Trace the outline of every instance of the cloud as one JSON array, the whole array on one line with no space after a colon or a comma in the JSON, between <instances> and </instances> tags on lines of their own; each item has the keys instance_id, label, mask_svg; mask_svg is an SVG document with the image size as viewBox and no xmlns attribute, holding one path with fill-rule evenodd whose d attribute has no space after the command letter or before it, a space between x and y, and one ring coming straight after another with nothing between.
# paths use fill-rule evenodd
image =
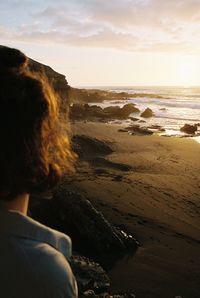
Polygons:
<instances>
[{"instance_id":1,"label":"cloud","mask_svg":"<svg viewBox=\"0 0 200 298\"><path fill-rule=\"evenodd\" d=\"M198 0L134 0L117 0L113 1L101 0L60 0L59 4L53 0L33 1L17 0L7 1L3 0L0 4L0 38L14 39L31 42L60 43L73 46L82 47L117 48L115 49L134 51L147 51L154 52L158 51L191 53L189 52L199 52L200 24L200 1Z\"/></svg>"}]
</instances>

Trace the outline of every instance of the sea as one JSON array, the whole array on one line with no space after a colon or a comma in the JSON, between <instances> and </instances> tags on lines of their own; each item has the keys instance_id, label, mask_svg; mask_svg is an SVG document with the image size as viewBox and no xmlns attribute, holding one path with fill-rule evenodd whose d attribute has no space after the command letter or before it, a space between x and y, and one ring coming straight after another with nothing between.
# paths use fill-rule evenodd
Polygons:
<instances>
[{"instance_id":1,"label":"sea","mask_svg":"<svg viewBox=\"0 0 200 298\"><path fill-rule=\"evenodd\" d=\"M142 113L147 107L153 110L155 116L151 118L145 119L146 123L143 123L143 126L160 125L165 129L164 135L169 136L173 135L176 136L181 136L184 134L180 132L180 128L185 124L193 124L200 123L200 87L120 87L122 86L116 87L100 86L102 87L92 87L92 89L97 89L109 91L122 92L126 92L130 94L135 94L134 97L128 97L127 99L119 101L120 100L112 101L106 100L101 103L92 103L98 105L102 107L112 106L116 105L122 107L128 103L134 103L139 108ZM138 114L135 113L129 116L135 117L141 120L140 113ZM200 142L200 135L194 138ZM200 125L199 127L198 135L200 132Z\"/></svg>"}]
</instances>

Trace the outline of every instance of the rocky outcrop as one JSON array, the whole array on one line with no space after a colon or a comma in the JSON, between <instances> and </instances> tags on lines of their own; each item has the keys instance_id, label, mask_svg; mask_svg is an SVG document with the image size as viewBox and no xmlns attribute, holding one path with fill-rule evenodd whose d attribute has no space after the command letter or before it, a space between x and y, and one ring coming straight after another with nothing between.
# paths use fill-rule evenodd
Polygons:
<instances>
[{"instance_id":1,"label":"rocky outcrop","mask_svg":"<svg viewBox=\"0 0 200 298\"><path fill-rule=\"evenodd\" d=\"M28 66L30 70L30 71L35 72L41 73L45 75L48 79L48 80L53 87L56 92L64 103L68 105L69 105L69 95L68 95L70 88L66 79L65 76L55 71L50 67L40 63L31 59L29 59Z\"/></svg>"},{"instance_id":2,"label":"rocky outcrop","mask_svg":"<svg viewBox=\"0 0 200 298\"><path fill-rule=\"evenodd\" d=\"M87 104L76 104L78 103L71 105L69 112L69 116L71 120L82 120L101 119L105 119L106 117L106 116L102 108L96 105L90 106Z\"/></svg>"},{"instance_id":3,"label":"rocky outcrop","mask_svg":"<svg viewBox=\"0 0 200 298\"><path fill-rule=\"evenodd\" d=\"M31 212L32 212L32 216L41 222L51 227L61 231L69 235L72 239L75 250L86 255L100 260L104 255L116 257L124 253L128 250L134 251L137 247L138 243L133 237L127 235L122 231L112 226L105 218L102 213L95 209L91 202L85 197L76 192L72 192L68 190L67 182L64 181L56 190L51 200L42 200L38 201L37 205L32 205Z\"/></svg>"},{"instance_id":4,"label":"rocky outcrop","mask_svg":"<svg viewBox=\"0 0 200 298\"><path fill-rule=\"evenodd\" d=\"M110 281L106 273L102 267L97 263L96 263L85 257L78 255L74 255L69 261L73 272L76 278L77 283L79 291L79 296L84 295L85 297L85 292L91 291L95 294L103 293L108 292L108 290L110 286Z\"/></svg>"},{"instance_id":5,"label":"rocky outcrop","mask_svg":"<svg viewBox=\"0 0 200 298\"><path fill-rule=\"evenodd\" d=\"M117 106L112 106L105 108L104 107L104 112L110 117L112 117L116 119L124 119L128 118L128 116L132 113L138 113L139 111L139 109L134 106L136 105L132 104L126 104L121 108Z\"/></svg>"},{"instance_id":6,"label":"rocky outcrop","mask_svg":"<svg viewBox=\"0 0 200 298\"><path fill-rule=\"evenodd\" d=\"M184 126L180 128L180 131L188 134L195 134L195 132L196 132L198 128L197 124L194 125L186 124Z\"/></svg>"},{"instance_id":7,"label":"rocky outcrop","mask_svg":"<svg viewBox=\"0 0 200 298\"><path fill-rule=\"evenodd\" d=\"M77 254L75 254L68 260L70 264L72 270L77 282L78 289L78 293L80 298L88 297L95 298L137 298L133 293L127 294L126 293L122 294L110 294L110 280L107 274L103 268L97 263L88 258L82 256Z\"/></svg>"},{"instance_id":8,"label":"rocky outcrop","mask_svg":"<svg viewBox=\"0 0 200 298\"><path fill-rule=\"evenodd\" d=\"M143 93L134 93L122 92L108 91L97 89L83 89L71 88L71 95L70 93L73 102L76 103L83 103L81 104L88 103L93 103L102 102L106 100L108 101L112 101L116 104L120 103L120 104L125 100L132 98L137 98L141 97L141 98L145 97L150 98L163 98L163 97L157 94Z\"/></svg>"},{"instance_id":9,"label":"rocky outcrop","mask_svg":"<svg viewBox=\"0 0 200 298\"><path fill-rule=\"evenodd\" d=\"M149 108L146 108L144 112L143 113L142 112L140 116L144 118L149 118L154 116L154 115L153 111Z\"/></svg>"},{"instance_id":10,"label":"rocky outcrop","mask_svg":"<svg viewBox=\"0 0 200 298\"><path fill-rule=\"evenodd\" d=\"M96 105L89 106L88 104L73 104L70 108L70 118L73 120L77 119L78 120L91 120L102 119L106 120L121 119L127 119L130 114L133 113L138 113L139 111L138 107L137 109L134 104L128 104L124 105L121 109L119 106L111 106L104 108L104 109Z\"/></svg>"},{"instance_id":11,"label":"rocky outcrop","mask_svg":"<svg viewBox=\"0 0 200 298\"><path fill-rule=\"evenodd\" d=\"M133 298L137 297L133 294L109 294L110 286L110 281L108 276L104 270L100 265L85 257L78 255L74 255L69 261L71 267L76 279L78 287L79 297L108 298Z\"/></svg>"},{"instance_id":12,"label":"rocky outcrop","mask_svg":"<svg viewBox=\"0 0 200 298\"><path fill-rule=\"evenodd\" d=\"M162 126L158 125L154 124L156 125L152 125L146 128L153 130L156 130L158 132L165 132L165 130Z\"/></svg>"},{"instance_id":13,"label":"rocky outcrop","mask_svg":"<svg viewBox=\"0 0 200 298\"><path fill-rule=\"evenodd\" d=\"M103 168L110 168L119 171L124 171L124 172L132 170L132 167L129 165L110 161L110 160L104 158L105 155L110 155L113 151L113 150L109 144L105 141L94 138L84 135L74 135L72 138L72 147L75 152L76 152L80 159L80 160L84 160L88 162L94 169L95 166L95 173L99 173L99 169L101 172ZM96 167L100 167L97 170Z\"/></svg>"},{"instance_id":14,"label":"rocky outcrop","mask_svg":"<svg viewBox=\"0 0 200 298\"><path fill-rule=\"evenodd\" d=\"M69 192L67 182L63 182L54 193L53 198L49 200L42 198L39 200L31 200L31 209L29 213L32 217L42 223L67 234L72 238L73 246L73 250L77 252L69 261L72 269L77 281L79 292L79 297L110 298L117 297L115 298L135 297L134 294L118 294L114 295L109 293L110 281L104 269L98 264L90 259L81 255L83 254L99 261L108 268L114 264L118 258L126 253L133 254L137 248L139 243L132 237L118 227L112 226L105 218L101 212L97 211L88 199L80 195L76 192Z\"/></svg>"},{"instance_id":15,"label":"rocky outcrop","mask_svg":"<svg viewBox=\"0 0 200 298\"><path fill-rule=\"evenodd\" d=\"M109 223L104 217L103 214L95 209L89 200L78 194L68 191L67 186L63 185L58 188L54 196L55 202L59 202L61 207L60 211L65 215L65 225L68 229L67 234L71 234L72 239L74 239L77 244L77 247L82 247L83 252L87 254L90 252L90 255L94 254L116 253L120 253L126 250L128 244L121 234L112 226ZM133 241L134 249L138 245Z\"/></svg>"},{"instance_id":16,"label":"rocky outcrop","mask_svg":"<svg viewBox=\"0 0 200 298\"><path fill-rule=\"evenodd\" d=\"M138 125L132 125L134 126L130 126L126 128L128 131L132 133L132 135L152 135L153 133L152 131L147 128L143 127L141 127Z\"/></svg>"},{"instance_id":17,"label":"rocky outcrop","mask_svg":"<svg viewBox=\"0 0 200 298\"><path fill-rule=\"evenodd\" d=\"M74 135L72 138L72 145L73 149L78 155L81 158L89 156L89 157L99 155L104 155L111 154L113 151L110 145L106 142L105 141L94 138L84 135Z\"/></svg>"}]
</instances>

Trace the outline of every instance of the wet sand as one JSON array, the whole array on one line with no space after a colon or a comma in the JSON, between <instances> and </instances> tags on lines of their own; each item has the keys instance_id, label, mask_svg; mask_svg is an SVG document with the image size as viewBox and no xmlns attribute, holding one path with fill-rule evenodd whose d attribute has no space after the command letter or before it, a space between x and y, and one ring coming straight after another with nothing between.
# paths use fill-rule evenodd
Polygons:
<instances>
[{"instance_id":1,"label":"wet sand","mask_svg":"<svg viewBox=\"0 0 200 298\"><path fill-rule=\"evenodd\" d=\"M78 122L72 125L73 134L83 134L106 141L114 151L99 162L91 164L85 161L80 162L77 173L73 179L71 187L87 196L111 223L124 227L127 231L135 236L141 244L134 256L125 257L117 262L109 272L112 290L120 292L131 291L135 293L137 298L153 297L168 298L178 296L185 298L195 298L200 297L200 194L200 144L190 139L171 138L155 136L131 136L126 133L118 132L119 126L100 123L88 123ZM113 166L113 164L126 164L132 169L124 170ZM104 159L113 163L106 163Z\"/></svg>"}]
</instances>

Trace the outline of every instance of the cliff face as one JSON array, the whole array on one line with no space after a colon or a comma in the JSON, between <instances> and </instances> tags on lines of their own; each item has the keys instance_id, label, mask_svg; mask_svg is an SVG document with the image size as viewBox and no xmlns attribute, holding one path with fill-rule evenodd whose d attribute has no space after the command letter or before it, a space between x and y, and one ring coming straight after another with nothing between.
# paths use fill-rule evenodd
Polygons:
<instances>
[{"instance_id":1,"label":"cliff face","mask_svg":"<svg viewBox=\"0 0 200 298\"><path fill-rule=\"evenodd\" d=\"M31 59L29 59L28 68L29 66L30 71L39 72L45 74L47 77L51 85L52 85L56 92L59 96L64 104L69 105L69 92L71 88L70 87L64 75L61 74L55 71L50 67L40 63Z\"/></svg>"}]
</instances>

